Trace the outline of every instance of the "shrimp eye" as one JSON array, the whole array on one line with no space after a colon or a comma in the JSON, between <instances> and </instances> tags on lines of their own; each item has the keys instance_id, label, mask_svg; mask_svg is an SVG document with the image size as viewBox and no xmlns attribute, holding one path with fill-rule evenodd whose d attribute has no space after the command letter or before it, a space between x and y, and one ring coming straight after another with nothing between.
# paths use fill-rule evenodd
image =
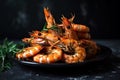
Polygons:
<instances>
[{"instance_id":1,"label":"shrimp eye","mask_svg":"<svg viewBox=\"0 0 120 80\"><path fill-rule=\"evenodd\" d=\"M58 39L59 40L60 40L59 36Z\"/></svg>"},{"instance_id":2,"label":"shrimp eye","mask_svg":"<svg viewBox=\"0 0 120 80\"><path fill-rule=\"evenodd\" d=\"M52 49L56 49L56 47L52 47Z\"/></svg>"},{"instance_id":3,"label":"shrimp eye","mask_svg":"<svg viewBox=\"0 0 120 80\"><path fill-rule=\"evenodd\" d=\"M43 34L39 33L38 33L39 36Z\"/></svg>"},{"instance_id":4,"label":"shrimp eye","mask_svg":"<svg viewBox=\"0 0 120 80\"><path fill-rule=\"evenodd\" d=\"M70 29L70 26L68 26L67 29Z\"/></svg>"}]
</instances>

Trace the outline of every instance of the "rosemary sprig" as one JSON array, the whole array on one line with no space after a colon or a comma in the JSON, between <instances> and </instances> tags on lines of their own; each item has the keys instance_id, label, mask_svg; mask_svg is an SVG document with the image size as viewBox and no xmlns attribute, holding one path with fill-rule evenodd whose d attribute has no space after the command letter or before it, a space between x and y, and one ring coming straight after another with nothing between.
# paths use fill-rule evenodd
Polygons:
<instances>
[{"instance_id":1,"label":"rosemary sprig","mask_svg":"<svg viewBox=\"0 0 120 80\"><path fill-rule=\"evenodd\" d=\"M4 71L11 68L12 67L12 63L10 59L15 57L16 52L18 52L20 50L22 50L20 49L24 47L24 44L19 42L20 43L15 43L12 41L8 41L7 37L6 39L4 39L2 44L0 46L0 72Z\"/></svg>"}]
</instances>

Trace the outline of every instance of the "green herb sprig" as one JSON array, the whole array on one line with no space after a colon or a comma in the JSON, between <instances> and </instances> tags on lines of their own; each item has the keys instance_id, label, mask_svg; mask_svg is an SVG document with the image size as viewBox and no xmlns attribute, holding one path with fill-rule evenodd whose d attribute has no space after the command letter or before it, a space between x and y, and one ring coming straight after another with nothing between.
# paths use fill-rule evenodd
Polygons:
<instances>
[{"instance_id":1,"label":"green herb sprig","mask_svg":"<svg viewBox=\"0 0 120 80\"><path fill-rule=\"evenodd\" d=\"M51 28L48 28L56 31L58 31L59 30L57 26L56 25L52 25ZM43 27L42 31L47 31L48 30L47 25L47 23L45 23Z\"/></svg>"},{"instance_id":2,"label":"green herb sprig","mask_svg":"<svg viewBox=\"0 0 120 80\"><path fill-rule=\"evenodd\" d=\"M12 63L10 59L14 58L17 51L18 52L20 50L22 50L20 49L24 47L24 44L22 43L16 43L12 41L8 41L8 39L6 38L4 39L2 44L0 44L0 72L4 71L11 68L12 67Z\"/></svg>"}]
</instances>

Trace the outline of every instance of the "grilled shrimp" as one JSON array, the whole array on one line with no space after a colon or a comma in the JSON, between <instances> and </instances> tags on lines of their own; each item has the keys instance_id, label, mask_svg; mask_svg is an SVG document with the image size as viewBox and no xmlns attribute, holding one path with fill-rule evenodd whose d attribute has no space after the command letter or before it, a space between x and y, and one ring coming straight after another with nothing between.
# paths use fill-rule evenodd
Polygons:
<instances>
[{"instance_id":1,"label":"grilled shrimp","mask_svg":"<svg viewBox=\"0 0 120 80\"><path fill-rule=\"evenodd\" d=\"M40 63L53 63L58 61L61 60L62 56L62 50L58 47L54 46L54 47L49 46L51 47L47 47L43 48L43 52L41 51L42 52L38 54L33 57L33 61Z\"/></svg>"},{"instance_id":2,"label":"grilled shrimp","mask_svg":"<svg viewBox=\"0 0 120 80\"><path fill-rule=\"evenodd\" d=\"M53 30L47 30L49 31L44 31L38 32L40 31L34 31L30 33L30 36L32 37L28 38L23 38L22 41L29 44L37 44L35 43L39 44L44 45L49 45L48 42L49 41L55 42L59 39L59 35L57 34L58 33Z\"/></svg>"},{"instance_id":3,"label":"grilled shrimp","mask_svg":"<svg viewBox=\"0 0 120 80\"><path fill-rule=\"evenodd\" d=\"M58 40L58 36L50 33L49 33L44 37L48 40L54 42Z\"/></svg>"},{"instance_id":4,"label":"grilled shrimp","mask_svg":"<svg viewBox=\"0 0 120 80\"><path fill-rule=\"evenodd\" d=\"M89 32L90 31L88 27L84 25L80 24L76 24L72 23L71 25L73 29L73 30L81 32Z\"/></svg>"},{"instance_id":5,"label":"grilled shrimp","mask_svg":"<svg viewBox=\"0 0 120 80\"><path fill-rule=\"evenodd\" d=\"M68 38L78 40L78 37L76 33L72 28L71 26L71 22L65 17L64 16L60 19L62 19L63 29L65 30L65 34L64 34L66 38Z\"/></svg>"},{"instance_id":6,"label":"grilled shrimp","mask_svg":"<svg viewBox=\"0 0 120 80\"><path fill-rule=\"evenodd\" d=\"M71 27L72 25L73 30L81 32L89 32L90 31L88 27L84 25L80 24L74 24L73 21L75 17L75 15L73 16L68 20L71 22Z\"/></svg>"},{"instance_id":7,"label":"grilled shrimp","mask_svg":"<svg viewBox=\"0 0 120 80\"><path fill-rule=\"evenodd\" d=\"M63 27L70 27L71 26L71 22L64 16L62 18L61 16Z\"/></svg>"},{"instance_id":8,"label":"grilled shrimp","mask_svg":"<svg viewBox=\"0 0 120 80\"><path fill-rule=\"evenodd\" d=\"M30 32L30 37L35 38L45 38L43 37L47 35L47 31L36 31L38 30Z\"/></svg>"},{"instance_id":9,"label":"grilled shrimp","mask_svg":"<svg viewBox=\"0 0 120 80\"><path fill-rule=\"evenodd\" d=\"M65 46L66 44L64 51L63 49L64 53L63 51L64 55L63 53L63 59L66 63L70 63L83 62L86 57L86 53L85 49L79 46L76 40L72 39L62 39L62 42Z\"/></svg>"},{"instance_id":10,"label":"grilled shrimp","mask_svg":"<svg viewBox=\"0 0 120 80\"><path fill-rule=\"evenodd\" d=\"M34 31L30 32L30 37L38 38L39 36L40 34L41 36L41 32L36 30L37 31Z\"/></svg>"},{"instance_id":11,"label":"grilled shrimp","mask_svg":"<svg viewBox=\"0 0 120 80\"><path fill-rule=\"evenodd\" d=\"M82 39L88 39L86 40L91 39L91 35L89 33L83 32L77 32L77 33L79 40Z\"/></svg>"},{"instance_id":12,"label":"grilled shrimp","mask_svg":"<svg viewBox=\"0 0 120 80\"><path fill-rule=\"evenodd\" d=\"M35 46L25 48L21 51L17 53L16 52L16 56L18 59L22 59L31 57L37 54L43 47L39 45L35 44L37 45L33 45Z\"/></svg>"},{"instance_id":13,"label":"grilled shrimp","mask_svg":"<svg viewBox=\"0 0 120 80\"><path fill-rule=\"evenodd\" d=\"M95 56L99 48L98 47L96 43L97 42L95 42L91 40L87 40L83 39L79 41L78 40L79 45L85 48L86 50L87 55L86 58L90 58Z\"/></svg>"},{"instance_id":14,"label":"grilled shrimp","mask_svg":"<svg viewBox=\"0 0 120 80\"><path fill-rule=\"evenodd\" d=\"M73 23L74 17L76 16L72 16L72 18L68 19L67 18L63 16L61 19L62 19L62 24L59 24L56 26L61 27L62 25L62 28L66 28L63 26L71 26L74 31L83 32L89 32L91 30L86 26L81 24L77 24Z\"/></svg>"},{"instance_id":15,"label":"grilled shrimp","mask_svg":"<svg viewBox=\"0 0 120 80\"><path fill-rule=\"evenodd\" d=\"M42 38L24 38L21 40L25 43L32 45L36 44L45 45L49 45L47 40L46 40Z\"/></svg>"},{"instance_id":16,"label":"grilled shrimp","mask_svg":"<svg viewBox=\"0 0 120 80\"><path fill-rule=\"evenodd\" d=\"M48 8L44 8L45 19L46 19L47 24L47 28L51 28L54 24L55 26L55 21L51 13Z\"/></svg>"}]
</instances>

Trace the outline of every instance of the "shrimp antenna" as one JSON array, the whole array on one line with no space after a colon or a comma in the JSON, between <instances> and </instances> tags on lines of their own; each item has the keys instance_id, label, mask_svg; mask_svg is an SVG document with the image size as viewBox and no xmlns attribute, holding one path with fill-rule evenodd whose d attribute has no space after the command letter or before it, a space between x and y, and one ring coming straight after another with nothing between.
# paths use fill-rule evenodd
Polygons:
<instances>
[{"instance_id":1,"label":"shrimp antenna","mask_svg":"<svg viewBox=\"0 0 120 80\"><path fill-rule=\"evenodd\" d=\"M75 14L72 14L71 12L71 16L73 16L68 20L71 22L73 22L74 18L75 18Z\"/></svg>"},{"instance_id":2,"label":"shrimp antenna","mask_svg":"<svg viewBox=\"0 0 120 80\"><path fill-rule=\"evenodd\" d=\"M62 15L61 19L65 18L65 17L62 13Z\"/></svg>"}]
</instances>

